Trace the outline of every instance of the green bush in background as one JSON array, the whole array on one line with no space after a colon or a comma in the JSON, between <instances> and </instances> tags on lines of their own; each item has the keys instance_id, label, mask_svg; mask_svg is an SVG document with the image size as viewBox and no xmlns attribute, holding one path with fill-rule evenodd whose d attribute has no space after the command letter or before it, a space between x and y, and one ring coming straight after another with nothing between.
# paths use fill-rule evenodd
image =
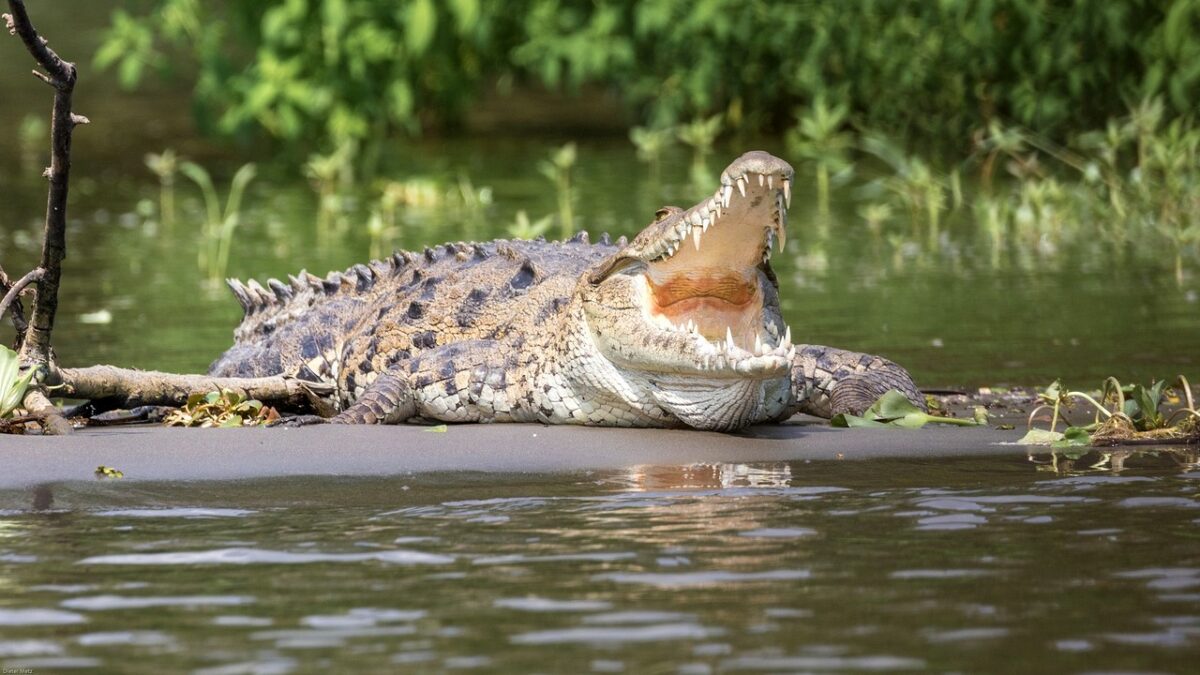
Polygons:
<instances>
[{"instance_id":1,"label":"green bush in background","mask_svg":"<svg viewBox=\"0 0 1200 675\"><path fill-rule=\"evenodd\" d=\"M260 129L283 140L321 139L330 145L393 133L452 127L487 88L521 81L569 91L588 85L614 91L629 109L634 122L656 129L721 113L731 130L781 131L794 124L794 110L818 100L832 109L846 109L853 124L914 141L962 147L994 121L1020 125L1059 140L1074 132L1099 128L1137 102L1160 96L1171 119L1192 113L1200 96L1200 0L851 0L801 3L760 0L508 0L500 3L475 0L158 0L117 12L96 61L117 70L123 85L136 86L149 70L195 74L195 99L203 122L225 134Z\"/></svg>"}]
</instances>

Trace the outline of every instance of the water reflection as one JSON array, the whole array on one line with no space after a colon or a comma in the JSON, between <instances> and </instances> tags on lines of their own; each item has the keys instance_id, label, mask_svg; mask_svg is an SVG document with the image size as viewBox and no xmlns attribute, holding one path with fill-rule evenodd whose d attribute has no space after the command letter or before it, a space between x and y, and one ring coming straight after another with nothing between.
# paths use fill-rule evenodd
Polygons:
<instances>
[{"instance_id":1,"label":"water reflection","mask_svg":"<svg viewBox=\"0 0 1200 675\"><path fill-rule=\"evenodd\" d=\"M626 489L640 491L744 487L761 487L765 488L788 487L792 479L791 465L785 462L756 464L702 463L679 466L637 466L630 468L618 482Z\"/></svg>"},{"instance_id":2,"label":"water reflection","mask_svg":"<svg viewBox=\"0 0 1200 675\"><path fill-rule=\"evenodd\" d=\"M1029 451L1028 459L1041 471L1070 476L1079 476L1093 474L1119 474L1126 470L1127 462L1138 468L1166 467L1175 468L1182 472L1194 471L1200 468L1200 447L1164 447L1150 448L1075 448L1044 452Z\"/></svg>"},{"instance_id":3,"label":"water reflection","mask_svg":"<svg viewBox=\"0 0 1200 675\"><path fill-rule=\"evenodd\" d=\"M598 672L838 671L925 669L944 671L1054 670L1188 670L1184 657L1200 644L1200 555L1193 542L1200 516L1200 475L1163 456L1128 457L1121 471L1035 472L1021 456L929 461L716 464L549 476L407 476L402 479L293 479L242 484L62 484L54 490L58 511L48 515L30 510L29 493L0 494L11 536L0 539L0 577L9 580L0 607L0 666L53 668L72 663L109 671L138 658L167 670L289 673L325 668L378 672L395 669Z\"/></svg>"}]
</instances>

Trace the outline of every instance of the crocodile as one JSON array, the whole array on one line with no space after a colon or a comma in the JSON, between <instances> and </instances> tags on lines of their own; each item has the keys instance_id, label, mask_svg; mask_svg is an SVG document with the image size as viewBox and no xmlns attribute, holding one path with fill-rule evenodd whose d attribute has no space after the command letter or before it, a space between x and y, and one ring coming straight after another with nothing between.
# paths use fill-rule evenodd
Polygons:
<instances>
[{"instance_id":1,"label":"crocodile","mask_svg":"<svg viewBox=\"0 0 1200 675\"><path fill-rule=\"evenodd\" d=\"M282 374L321 385L320 415L301 416L299 423L326 421L341 423L529 422L638 427L681 427L728 432L803 412L827 418L839 412L860 413L888 389L898 389L920 407L925 404L905 369L882 357L816 345L796 344L781 311L778 282L769 262L772 251L785 245L794 171L787 162L759 150L741 155L722 172L716 193L687 209L668 206L657 211L652 222L632 240L601 237L593 244L585 231L562 242L502 240L485 243L448 243L416 253L406 252L320 277L304 272L285 281L228 281L245 312L232 345L209 369L214 376L253 377Z\"/></svg>"}]
</instances>

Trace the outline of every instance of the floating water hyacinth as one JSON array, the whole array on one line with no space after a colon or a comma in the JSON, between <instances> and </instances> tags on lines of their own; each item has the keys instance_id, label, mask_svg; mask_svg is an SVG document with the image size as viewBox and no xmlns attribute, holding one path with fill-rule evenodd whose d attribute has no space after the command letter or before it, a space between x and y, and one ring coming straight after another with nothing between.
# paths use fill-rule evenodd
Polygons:
<instances>
[{"instance_id":1,"label":"floating water hyacinth","mask_svg":"<svg viewBox=\"0 0 1200 675\"><path fill-rule=\"evenodd\" d=\"M0 417L6 417L22 402L27 388L35 372L32 368L25 373L21 375L18 355L6 347L0 346Z\"/></svg>"}]
</instances>

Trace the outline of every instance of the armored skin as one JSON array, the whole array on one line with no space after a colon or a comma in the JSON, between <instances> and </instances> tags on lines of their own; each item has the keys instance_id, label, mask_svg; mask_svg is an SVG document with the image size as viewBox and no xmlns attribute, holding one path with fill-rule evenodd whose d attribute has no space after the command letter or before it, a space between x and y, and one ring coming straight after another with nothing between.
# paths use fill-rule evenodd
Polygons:
<instances>
[{"instance_id":1,"label":"armored skin","mask_svg":"<svg viewBox=\"0 0 1200 675\"><path fill-rule=\"evenodd\" d=\"M450 243L415 254L406 252L320 278L303 272L286 282L228 282L246 311L233 344L209 369L212 375L250 377L282 374L335 386L335 394L323 406L337 423L466 422L533 422L606 426L677 427L730 431L758 423L782 420L799 411L826 417L841 412L860 413L888 389L899 389L920 406L923 402L906 370L883 358L821 346L795 344L780 311L778 284L770 266L771 251L785 242L793 168L765 152L748 152L724 169L716 194L685 210L666 206L635 239L591 243L584 232L565 242L503 240L484 243Z\"/></svg>"}]
</instances>

